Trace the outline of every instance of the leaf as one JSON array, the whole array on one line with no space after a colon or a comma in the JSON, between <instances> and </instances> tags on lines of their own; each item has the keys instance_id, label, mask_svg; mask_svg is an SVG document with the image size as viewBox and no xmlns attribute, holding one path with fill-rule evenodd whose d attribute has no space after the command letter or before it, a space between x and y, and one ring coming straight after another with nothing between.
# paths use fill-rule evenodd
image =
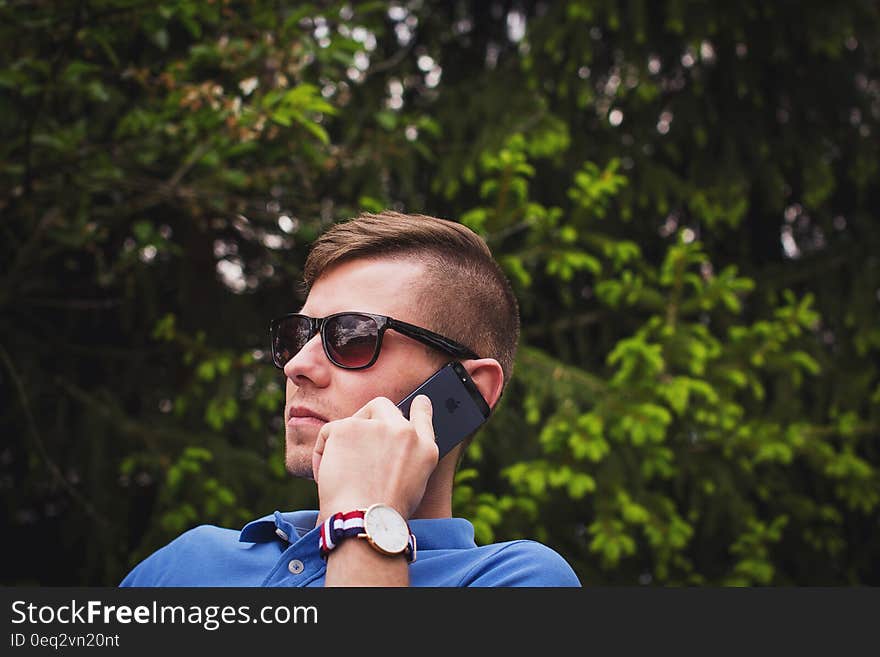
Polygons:
<instances>
[{"instance_id":1,"label":"leaf","mask_svg":"<svg viewBox=\"0 0 880 657\"><path fill-rule=\"evenodd\" d=\"M570 478L568 482L568 493L571 498L576 499L580 499L588 493L593 493L596 489L596 483L593 477L585 473L574 473Z\"/></svg>"}]
</instances>

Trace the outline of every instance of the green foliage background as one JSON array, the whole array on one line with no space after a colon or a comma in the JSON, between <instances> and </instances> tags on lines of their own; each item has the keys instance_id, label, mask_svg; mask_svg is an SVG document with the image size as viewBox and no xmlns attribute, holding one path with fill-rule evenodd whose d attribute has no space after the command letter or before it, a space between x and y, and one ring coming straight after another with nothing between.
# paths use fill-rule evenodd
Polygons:
<instances>
[{"instance_id":1,"label":"green foliage background","mask_svg":"<svg viewBox=\"0 0 880 657\"><path fill-rule=\"evenodd\" d=\"M387 207L457 219L484 235L513 282L522 307L523 339L514 378L495 417L466 455L455 492L455 513L474 519L478 542L535 536L569 559L584 584L707 585L880 584L880 358L880 194L880 10L874 2L800 3L581 0L570 2L273 2L97 0L30 2L0 1L0 436L4 585L115 585L134 563L187 528L204 522L234 527L274 510L315 506L313 487L285 476L282 459L283 379L266 359L268 319L296 307L300 270L311 241L333 222Z\"/></svg>"}]
</instances>

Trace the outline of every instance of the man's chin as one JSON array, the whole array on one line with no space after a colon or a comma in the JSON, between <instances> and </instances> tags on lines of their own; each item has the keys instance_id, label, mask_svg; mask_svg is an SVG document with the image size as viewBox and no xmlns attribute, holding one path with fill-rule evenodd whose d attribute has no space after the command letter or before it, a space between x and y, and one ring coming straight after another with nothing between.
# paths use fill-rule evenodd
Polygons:
<instances>
[{"instance_id":1,"label":"man's chin","mask_svg":"<svg viewBox=\"0 0 880 657\"><path fill-rule=\"evenodd\" d=\"M303 436L301 431L293 431L287 430L285 437L285 466L287 471L293 476L303 478L314 479L312 468L312 456L314 448L314 436L310 437Z\"/></svg>"},{"instance_id":2,"label":"man's chin","mask_svg":"<svg viewBox=\"0 0 880 657\"><path fill-rule=\"evenodd\" d=\"M311 452L305 454L298 450L292 450L288 449L285 456L285 465L287 472L294 476L299 478L314 479L312 464Z\"/></svg>"}]
</instances>

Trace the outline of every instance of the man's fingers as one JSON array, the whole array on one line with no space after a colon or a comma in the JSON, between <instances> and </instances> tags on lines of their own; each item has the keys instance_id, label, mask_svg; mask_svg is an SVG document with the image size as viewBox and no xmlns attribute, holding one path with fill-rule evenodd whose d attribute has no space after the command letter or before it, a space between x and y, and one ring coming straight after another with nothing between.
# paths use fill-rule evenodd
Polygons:
<instances>
[{"instance_id":1,"label":"man's fingers","mask_svg":"<svg viewBox=\"0 0 880 657\"><path fill-rule=\"evenodd\" d=\"M351 416L356 418L367 419L386 418L390 419L402 417L402 413L398 407L389 399L385 397L377 397L372 399L368 402L355 413Z\"/></svg>"},{"instance_id":2,"label":"man's fingers","mask_svg":"<svg viewBox=\"0 0 880 657\"><path fill-rule=\"evenodd\" d=\"M328 427L330 423L328 422L322 426L318 433L312 454L312 474L313 478L316 482L318 481L320 465L327 439L329 435Z\"/></svg>"},{"instance_id":3,"label":"man's fingers","mask_svg":"<svg viewBox=\"0 0 880 657\"><path fill-rule=\"evenodd\" d=\"M414 398L410 408L410 421L414 426L420 438L434 441L435 436L432 419L433 411L431 400L425 395L419 395Z\"/></svg>"},{"instance_id":4,"label":"man's fingers","mask_svg":"<svg viewBox=\"0 0 880 657\"><path fill-rule=\"evenodd\" d=\"M325 444L329 434L329 428L330 422L326 422L320 429L317 435L315 445L313 451L318 454L322 455L324 450Z\"/></svg>"},{"instance_id":5,"label":"man's fingers","mask_svg":"<svg viewBox=\"0 0 880 657\"><path fill-rule=\"evenodd\" d=\"M425 395L421 394L413 399L409 411L409 420L414 426L418 435L422 438L433 441L435 437L432 420L433 411L430 398ZM371 400L355 413L352 417L363 419L384 419L389 421L406 422L402 412L392 401L384 397L378 397Z\"/></svg>"}]
</instances>

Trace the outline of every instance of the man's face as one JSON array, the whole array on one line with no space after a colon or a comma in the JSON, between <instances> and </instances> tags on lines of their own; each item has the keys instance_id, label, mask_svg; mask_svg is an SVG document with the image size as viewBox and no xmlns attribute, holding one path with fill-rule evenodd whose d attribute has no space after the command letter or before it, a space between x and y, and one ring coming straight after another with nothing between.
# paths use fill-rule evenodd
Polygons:
<instances>
[{"instance_id":1,"label":"man's face","mask_svg":"<svg viewBox=\"0 0 880 657\"><path fill-rule=\"evenodd\" d=\"M384 333L380 355L374 365L364 370L346 370L333 365L325 355L318 333L283 367L286 376L285 437L287 470L296 476L312 478L312 453L318 432L325 422L351 416L374 397L387 397L396 404L431 375L442 363L442 354L432 357L422 344L390 329ZM424 327L416 301L423 268L415 262L372 259L357 259L335 266L323 274L313 285L300 313L313 317L324 317L340 311L359 311L385 315Z\"/></svg>"}]
</instances>

